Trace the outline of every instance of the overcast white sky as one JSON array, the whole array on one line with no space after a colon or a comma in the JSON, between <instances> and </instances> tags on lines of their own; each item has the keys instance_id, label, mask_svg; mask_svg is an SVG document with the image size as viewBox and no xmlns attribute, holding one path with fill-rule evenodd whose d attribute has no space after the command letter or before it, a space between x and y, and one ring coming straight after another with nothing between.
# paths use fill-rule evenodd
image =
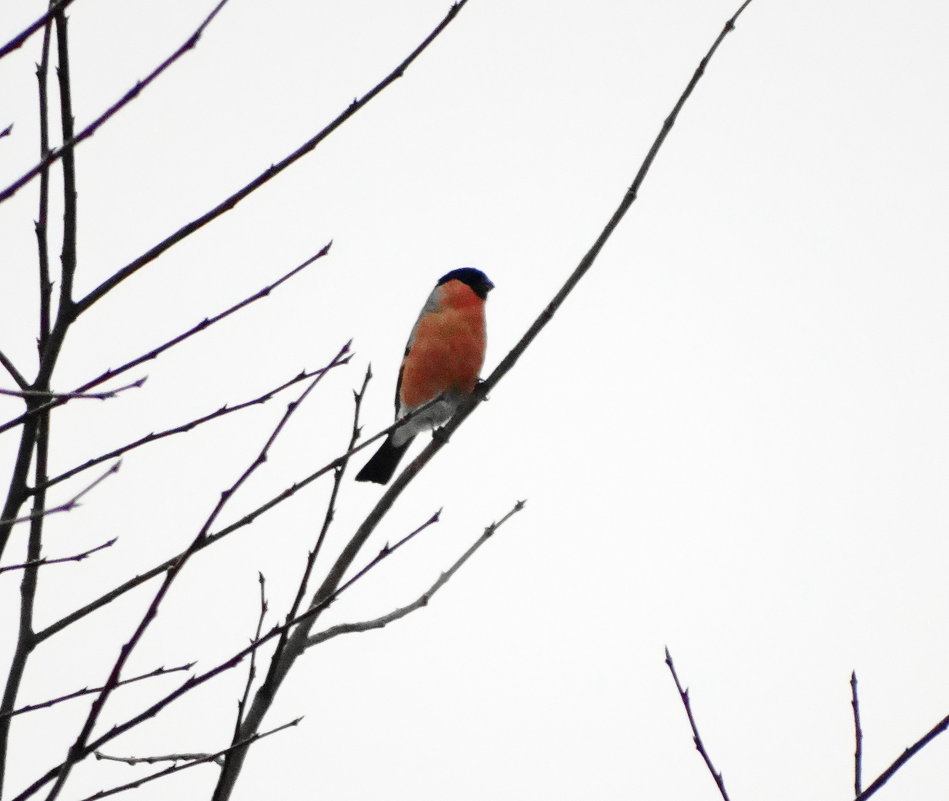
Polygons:
<instances>
[{"instance_id":1,"label":"overcast white sky","mask_svg":"<svg viewBox=\"0 0 949 801\"><path fill-rule=\"evenodd\" d=\"M718 794L696 750L662 654L669 645L711 753L734 801L848 797L852 790L851 669L860 677L867 782L948 712L949 334L949 5L935 1L753 1L687 105L627 218L595 266L523 359L400 500L359 563L444 507L442 522L338 603L320 624L370 618L416 598L516 498L529 503L425 609L385 630L333 640L298 663L266 722L272 727L304 714L301 726L255 745L234 798L434 799L715 799ZM477 266L492 278L486 373L507 353L581 258L621 198L658 129L737 0L469 2L439 41L400 80L295 167L123 285L78 323L53 384L64 390L145 350L274 279L333 239L331 254L267 300L141 370L147 387L107 403L70 403L55 420L54 472L144 434L260 393L300 371L322 365L352 336L356 355L311 397L224 523L336 456L349 436L351 391L371 361L375 375L363 412L367 433L386 426L403 342L434 280L455 266ZM80 294L295 148L391 70L443 18L448 2L230 2L197 47L78 151ZM80 565L50 567L37 614L44 623L181 549L278 420L286 398L137 452L76 511L49 521L47 552L66 555L119 535L117 546ZM205 668L248 641L257 618L257 570L267 575L272 618L289 602L329 485L317 485L188 566L129 670L196 660ZM184 41L213 2L78 0L71 6L75 118L87 122ZM150 584L37 651L22 703L101 682L154 590ZM30 374L35 367L35 186L0 208L0 348ZM138 756L224 747L244 675L242 669L109 747L109 753ZM0 147L3 186L36 158L35 39L0 63L0 126L16 123ZM16 791L63 756L89 706L80 701L19 718L8 790ZM882 800L943 801L949 791L949 738L925 750L876 797ZM339 549L381 490L346 481L329 547ZM206 798L216 769L202 766L137 792L140 799ZM93 762L77 770L64 799L130 780L142 769ZM102 725L120 721L175 684L173 677L115 693ZM45 2L0 5L1 40L41 13ZM19 579L0 574L0 608L15 609ZM0 464L10 465L15 436L0 435ZM16 616L0 618L4 662ZM17 413L18 401L0 399L3 420ZM23 555L23 530L3 563Z\"/></svg>"}]
</instances>

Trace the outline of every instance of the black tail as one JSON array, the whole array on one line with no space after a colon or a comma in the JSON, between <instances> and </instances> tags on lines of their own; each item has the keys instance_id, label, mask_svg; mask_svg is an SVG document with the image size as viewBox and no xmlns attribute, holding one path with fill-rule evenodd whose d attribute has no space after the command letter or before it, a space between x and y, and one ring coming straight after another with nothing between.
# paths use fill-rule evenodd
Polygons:
<instances>
[{"instance_id":1,"label":"black tail","mask_svg":"<svg viewBox=\"0 0 949 801\"><path fill-rule=\"evenodd\" d=\"M384 485L389 482L412 440L411 438L399 446L392 445L391 434L356 476L355 481L372 482Z\"/></svg>"}]
</instances>

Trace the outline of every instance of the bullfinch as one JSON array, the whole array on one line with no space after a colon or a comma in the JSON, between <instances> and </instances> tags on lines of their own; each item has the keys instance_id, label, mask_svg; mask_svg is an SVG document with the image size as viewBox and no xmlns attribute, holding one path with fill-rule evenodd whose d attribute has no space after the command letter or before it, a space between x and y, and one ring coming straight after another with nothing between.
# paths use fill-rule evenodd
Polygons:
<instances>
[{"instance_id":1,"label":"bullfinch","mask_svg":"<svg viewBox=\"0 0 949 801\"><path fill-rule=\"evenodd\" d=\"M460 268L452 271L440 278L425 304L413 328L406 347L397 382L395 404L397 421L434 399L439 400L392 431L378 450L356 476L356 480L386 484L391 478L414 437L421 432L442 425L452 416L466 396L474 391L484 359L486 342L484 306L488 293L494 286L484 273L474 268Z\"/></svg>"}]
</instances>

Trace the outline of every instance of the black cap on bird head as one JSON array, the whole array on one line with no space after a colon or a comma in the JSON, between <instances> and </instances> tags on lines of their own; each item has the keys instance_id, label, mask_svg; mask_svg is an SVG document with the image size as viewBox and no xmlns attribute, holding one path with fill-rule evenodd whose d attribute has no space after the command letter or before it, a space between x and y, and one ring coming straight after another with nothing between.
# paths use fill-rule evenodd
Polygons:
<instances>
[{"instance_id":1,"label":"black cap on bird head","mask_svg":"<svg viewBox=\"0 0 949 801\"><path fill-rule=\"evenodd\" d=\"M436 285L442 285L452 280L458 280L470 287L482 300L486 299L487 293L494 288L494 285L483 272L474 268L467 267L453 270L440 278Z\"/></svg>"}]
</instances>

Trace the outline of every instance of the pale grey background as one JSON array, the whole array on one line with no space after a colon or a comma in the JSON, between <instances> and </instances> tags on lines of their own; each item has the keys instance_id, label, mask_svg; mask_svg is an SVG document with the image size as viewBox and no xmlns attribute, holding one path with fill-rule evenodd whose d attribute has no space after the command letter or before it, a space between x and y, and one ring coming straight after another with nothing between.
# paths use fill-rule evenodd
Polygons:
<instances>
[{"instance_id":1,"label":"pale grey background","mask_svg":"<svg viewBox=\"0 0 949 801\"><path fill-rule=\"evenodd\" d=\"M335 641L298 664L267 721L273 726L304 713L303 725L255 746L235 798L593 799L716 798L661 657L669 644L713 757L735 799L847 798L852 784L851 668L860 675L869 779L949 710L949 631L947 277L949 6L938 2L753 2L688 104L629 216L593 269L522 361L402 499L371 545L398 538L444 505L443 523L337 605L325 622L368 618L412 599L516 498L529 504L425 610L387 630ZM261 392L355 339L353 366L335 373L301 413L226 521L337 455L348 434L351 393L370 360L377 376L364 409L367 432L390 422L392 389L405 337L435 278L458 265L483 268L498 286L489 301L488 371L502 358L567 276L615 207L673 102L736 4L717 0L573 3L472 0L444 35L401 80L301 163L118 289L78 325L55 384L63 390L131 357L264 284L334 239L331 255L264 303L146 368L147 389L107 403L69 404L57 418L53 465L63 468L140 435ZM231 2L195 50L78 151L81 293L297 146L386 74L447 12L447 2ZM286 399L137 453L77 511L49 522L48 552L68 554L118 534L119 544L85 564L56 567L57 588L40 596L41 622L180 549L277 420ZM250 637L257 613L256 570L266 573L272 610L286 605L326 497L320 485L189 566L133 661L137 671L197 659L208 667ZM75 114L83 125L182 42L212 4L78 0L71 9ZM152 593L143 589L36 654L23 702L100 682ZM0 347L26 369L33 356L35 187L3 205ZM225 745L243 670L108 748L134 756ZM17 124L0 146L4 184L35 158L35 40L0 64L0 125ZM11 790L51 766L47 742L69 743L88 706L83 700L19 720ZM926 801L946 798L948 740L937 741L877 797ZM137 793L141 799L204 798L215 770L203 766ZM336 549L379 492L347 481L330 546ZM66 798L130 779L137 770L93 764L77 769ZM118 691L101 724L123 720L173 681ZM0 6L0 29L12 33L43 10L39 2ZM0 604L12 609L19 580L1 575ZM15 439L0 437L4 465ZM0 398L4 420L20 407Z\"/></svg>"}]
</instances>

